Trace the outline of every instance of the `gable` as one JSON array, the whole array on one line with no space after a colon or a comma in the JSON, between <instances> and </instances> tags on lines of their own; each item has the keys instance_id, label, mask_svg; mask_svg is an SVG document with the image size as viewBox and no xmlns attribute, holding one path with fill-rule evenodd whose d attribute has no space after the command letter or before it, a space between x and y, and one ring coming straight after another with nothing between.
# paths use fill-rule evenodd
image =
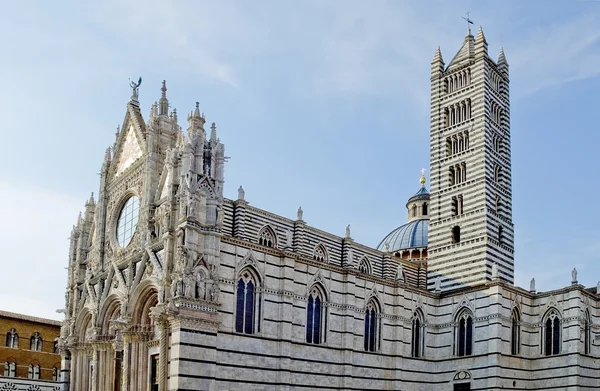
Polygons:
<instances>
[{"instance_id":1,"label":"gable","mask_svg":"<svg viewBox=\"0 0 600 391\"><path fill-rule=\"evenodd\" d=\"M121 151L120 151L115 175L118 176L136 161L140 157L143 155L140 143L132 125L130 125L125 136L125 139L122 145Z\"/></svg>"}]
</instances>

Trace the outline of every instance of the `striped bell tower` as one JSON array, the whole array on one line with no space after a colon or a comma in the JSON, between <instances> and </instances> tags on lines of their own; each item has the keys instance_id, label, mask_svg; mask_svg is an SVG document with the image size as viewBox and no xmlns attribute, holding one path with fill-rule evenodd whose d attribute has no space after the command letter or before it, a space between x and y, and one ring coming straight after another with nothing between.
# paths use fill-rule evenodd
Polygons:
<instances>
[{"instance_id":1,"label":"striped bell tower","mask_svg":"<svg viewBox=\"0 0 600 391\"><path fill-rule=\"evenodd\" d=\"M510 283L514 281L514 250L512 212L509 81L508 65L502 49L497 62L488 57L488 46L481 26L475 38L469 29L461 48L446 67L439 46L432 61L431 82L430 169L431 173L430 227L428 241L428 290L439 289L443 291L479 284L492 279L492 268L496 263L499 278Z\"/></svg>"}]
</instances>

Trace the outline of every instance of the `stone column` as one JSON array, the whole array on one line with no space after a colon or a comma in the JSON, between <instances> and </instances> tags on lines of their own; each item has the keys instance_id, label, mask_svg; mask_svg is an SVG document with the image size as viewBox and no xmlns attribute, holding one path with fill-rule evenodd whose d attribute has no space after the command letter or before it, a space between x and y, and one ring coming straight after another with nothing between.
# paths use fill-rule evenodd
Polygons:
<instances>
[{"instance_id":1,"label":"stone column","mask_svg":"<svg viewBox=\"0 0 600 391\"><path fill-rule=\"evenodd\" d=\"M169 325L167 320L161 318L160 323L160 346L158 375L159 381L159 391L167 391L168 389L167 383L168 373L168 343Z\"/></svg>"},{"instance_id":2,"label":"stone column","mask_svg":"<svg viewBox=\"0 0 600 391\"><path fill-rule=\"evenodd\" d=\"M61 368L60 377L61 387L61 391L69 391L70 385L70 381L71 359L71 352L64 350L61 353Z\"/></svg>"},{"instance_id":3,"label":"stone column","mask_svg":"<svg viewBox=\"0 0 600 391\"><path fill-rule=\"evenodd\" d=\"M128 333L123 333L123 347L122 370L122 374L123 374L122 378L121 391L128 391L129 387L130 369L129 362L131 354L131 335Z\"/></svg>"}]
</instances>

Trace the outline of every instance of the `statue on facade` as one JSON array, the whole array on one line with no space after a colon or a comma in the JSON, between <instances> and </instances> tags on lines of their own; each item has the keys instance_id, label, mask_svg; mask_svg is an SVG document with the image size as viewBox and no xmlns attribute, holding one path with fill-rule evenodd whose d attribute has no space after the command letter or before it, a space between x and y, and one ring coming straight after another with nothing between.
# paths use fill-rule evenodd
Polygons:
<instances>
[{"instance_id":1,"label":"statue on facade","mask_svg":"<svg viewBox=\"0 0 600 391\"><path fill-rule=\"evenodd\" d=\"M299 207L297 211L297 220L303 220L303 211L301 207Z\"/></svg>"},{"instance_id":2,"label":"statue on facade","mask_svg":"<svg viewBox=\"0 0 600 391\"><path fill-rule=\"evenodd\" d=\"M572 279L571 283L574 285L576 285L578 281L577 280L577 272L576 268L573 268L572 273L571 271Z\"/></svg>"},{"instance_id":3,"label":"statue on facade","mask_svg":"<svg viewBox=\"0 0 600 391\"><path fill-rule=\"evenodd\" d=\"M141 85L142 81L142 77L140 76L137 83L133 81L129 80L130 82L130 86L132 89L132 94L131 99L133 100L137 100L138 98L139 86Z\"/></svg>"},{"instance_id":4,"label":"statue on facade","mask_svg":"<svg viewBox=\"0 0 600 391\"><path fill-rule=\"evenodd\" d=\"M185 275L183 279L184 291L184 296L187 298L194 298L196 289L195 285L195 281L193 277L189 275Z\"/></svg>"},{"instance_id":5,"label":"statue on facade","mask_svg":"<svg viewBox=\"0 0 600 391\"><path fill-rule=\"evenodd\" d=\"M600 280L597 284L596 290L597 288L596 293L598 295L600 295Z\"/></svg>"},{"instance_id":6,"label":"statue on facade","mask_svg":"<svg viewBox=\"0 0 600 391\"><path fill-rule=\"evenodd\" d=\"M440 276L437 276L435 280L435 292L440 292L441 290L441 280Z\"/></svg>"},{"instance_id":7,"label":"statue on facade","mask_svg":"<svg viewBox=\"0 0 600 391\"><path fill-rule=\"evenodd\" d=\"M238 200L245 200L245 192L242 186L240 184L240 187L238 189Z\"/></svg>"},{"instance_id":8,"label":"statue on facade","mask_svg":"<svg viewBox=\"0 0 600 391\"><path fill-rule=\"evenodd\" d=\"M218 208L217 213L217 220L216 224L219 228L223 227L224 219L224 212L223 208Z\"/></svg>"},{"instance_id":9,"label":"statue on facade","mask_svg":"<svg viewBox=\"0 0 600 391\"><path fill-rule=\"evenodd\" d=\"M203 300L205 299L205 283L204 279L199 279L196 284L196 294L198 299Z\"/></svg>"},{"instance_id":10,"label":"statue on facade","mask_svg":"<svg viewBox=\"0 0 600 391\"><path fill-rule=\"evenodd\" d=\"M350 237L351 239L350 225L349 223L346 227L345 232L345 238L349 239Z\"/></svg>"},{"instance_id":11,"label":"statue on facade","mask_svg":"<svg viewBox=\"0 0 600 391\"><path fill-rule=\"evenodd\" d=\"M293 235L291 231L290 230L286 230L286 248L292 248L293 244Z\"/></svg>"},{"instance_id":12,"label":"statue on facade","mask_svg":"<svg viewBox=\"0 0 600 391\"><path fill-rule=\"evenodd\" d=\"M199 204L198 206L199 201L195 195L192 195L189 202L188 217L191 217L196 218L198 214L198 210Z\"/></svg>"},{"instance_id":13,"label":"statue on facade","mask_svg":"<svg viewBox=\"0 0 600 391\"><path fill-rule=\"evenodd\" d=\"M404 282L404 277L403 268L401 263L399 263L397 269L396 276L396 280L402 282ZM437 284L437 279L436 282ZM436 289L437 291L437 288Z\"/></svg>"},{"instance_id":14,"label":"statue on facade","mask_svg":"<svg viewBox=\"0 0 600 391\"><path fill-rule=\"evenodd\" d=\"M492 280L495 280L499 278L498 271L498 267L496 263L495 262L492 266L491 275L492 273Z\"/></svg>"},{"instance_id":15,"label":"statue on facade","mask_svg":"<svg viewBox=\"0 0 600 391\"><path fill-rule=\"evenodd\" d=\"M536 291L535 282L535 278L532 278L530 282L530 292L534 292Z\"/></svg>"},{"instance_id":16,"label":"statue on facade","mask_svg":"<svg viewBox=\"0 0 600 391\"><path fill-rule=\"evenodd\" d=\"M216 303L217 303L219 298L220 290L217 282L213 282L210 288L210 301Z\"/></svg>"}]
</instances>

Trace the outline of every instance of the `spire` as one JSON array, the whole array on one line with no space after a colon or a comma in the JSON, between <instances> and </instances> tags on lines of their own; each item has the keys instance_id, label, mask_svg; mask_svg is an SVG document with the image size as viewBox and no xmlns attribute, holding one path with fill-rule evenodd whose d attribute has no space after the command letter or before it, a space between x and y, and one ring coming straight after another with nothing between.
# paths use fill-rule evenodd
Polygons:
<instances>
[{"instance_id":1,"label":"spire","mask_svg":"<svg viewBox=\"0 0 600 391\"><path fill-rule=\"evenodd\" d=\"M172 114L172 118L174 123L177 123L178 121L177 110L178 109L174 108L171 114Z\"/></svg>"},{"instance_id":2,"label":"spire","mask_svg":"<svg viewBox=\"0 0 600 391\"><path fill-rule=\"evenodd\" d=\"M95 204L94 195L94 193L92 192L88 202L88 204L93 204L91 205Z\"/></svg>"},{"instance_id":3,"label":"spire","mask_svg":"<svg viewBox=\"0 0 600 391\"><path fill-rule=\"evenodd\" d=\"M421 188L423 188L425 187L426 179L425 174L425 170L423 167L421 170L421 176L420 180Z\"/></svg>"},{"instance_id":4,"label":"spire","mask_svg":"<svg viewBox=\"0 0 600 391\"><path fill-rule=\"evenodd\" d=\"M159 101L159 112L158 114L162 116L164 115L168 115L168 111L169 103L166 94L167 89L166 84L166 80L163 80L161 90L161 97Z\"/></svg>"},{"instance_id":5,"label":"spire","mask_svg":"<svg viewBox=\"0 0 600 391\"><path fill-rule=\"evenodd\" d=\"M198 118L200 118L201 117L199 109L199 102L196 102L195 104L195 108L193 113L193 117Z\"/></svg>"}]
</instances>

